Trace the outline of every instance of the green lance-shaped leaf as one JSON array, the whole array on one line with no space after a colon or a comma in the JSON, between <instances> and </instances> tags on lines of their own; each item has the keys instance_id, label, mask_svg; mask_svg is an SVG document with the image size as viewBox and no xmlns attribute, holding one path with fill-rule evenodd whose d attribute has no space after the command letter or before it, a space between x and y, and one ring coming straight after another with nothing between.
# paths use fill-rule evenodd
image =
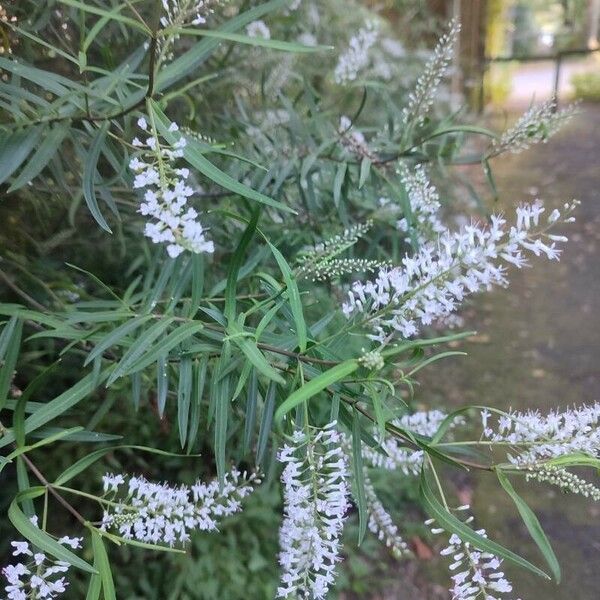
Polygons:
<instances>
[{"instance_id":1,"label":"green lance-shaped leaf","mask_svg":"<svg viewBox=\"0 0 600 600\"><path fill-rule=\"evenodd\" d=\"M298 340L298 346L301 352L305 352L307 345L307 328L303 313L302 305L300 295L297 284L291 269L282 254L274 245L269 242L269 246L277 262L286 284L287 294L296 328L296 333Z\"/></svg>"},{"instance_id":2,"label":"green lance-shaped leaf","mask_svg":"<svg viewBox=\"0 0 600 600\"><path fill-rule=\"evenodd\" d=\"M482 551L490 553L507 560L536 574L546 579L551 579L546 573L525 559L505 547L478 534L473 530L444 508L435 496L427 479L425 468L421 475L419 490L422 502L425 510L436 522L442 529L459 536L461 540L471 543L474 547Z\"/></svg>"},{"instance_id":3,"label":"green lance-shaped leaf","mask_svg":"<svg viewBox=\"0 0 600 600\"><path fill-rule=\"evenodd\" d=\"M352 441L353 462L355 497L357 504L359 516L359 528L358 545L362 544L366 530L368 521L367 506L362 455L362 447L359 416L355 409L353 415Z\"/></svg>"},{"instance_id":4,"label":"green lance-shaped leaf","mask_svg":"<svg viewBox=\"0 0 600 600\"><path fill-rule=\"evenodd\" d=\"M99 573L101 581L104 600L116 600L116 594L111 569L110 564L103 540L101 536L95 528L91 528L92 545L94 556L94 564Z\"/></svg>"},{"instance_id":5,"label":"green lance-shaped leaf","mask_svg":"<svg viewBox=\"0 0 600 600\"><path fill-rule=\"evenodd\" d=\"M535 542L542 553L557 583L560 583L561 577L561 569L555 554L545 533L535 514L523 499L517 494L508 478L499 468L496 472L499 482L515 504L524 523L532 538Z\"/></svg>"},{"instance_id":6,"label":"green lance-shaped leaf","mask_svg":"<svg viewBox=\"0 0 600 600\"><path fill-rule=\"evenodd\" d=\"M237 323L233 322L227 328L229 339L238 346L246 357L259 372L271 380L283 385L285 384L285 380L270 364L254 342L244 333L242 329Z\"/></svg>"},{"instance_id":7,"label":"green lance-shaped leaf","mask_svg":"<svg viewBox=\"0 0 600 600\"><path fill-rule=\"evenodd\" d=\"M4 406L8 396L16 364L20 349L22 332L22 321L16 317L12 317L5 326L0 337L0 411Z\"/></svg>"},{"instance_id":8,"label":"green lance-shaped leaf","mask_svg":"<svg viewBox=\"0 0 600 600\"><path fill-rule=\"evenodd\" d=\"M96 133L93 139L89 150L85 158L83 174L83 192L86 203L92 215L99 225L103 229L112 234L112 232L100 210L96 199L95 184L94 180L99 157L108 131L109 123L105 122Z\"/></svg>"},{"instance_id":9,"label":"green lance-shaped leaf","mask_svg":"<svg viewBox=\"0 0 600 600\"><path fill-rule=\"evenodd\" d=\"M152 315L144 315L142 316L136 317L119 326L112 331L100 342L99 342L89 354L84 363L86 365L92 362L97 357L110 348L118 344L129 334L149 320L153 318Z\"/></svg>"},{"instance_id":10,"label":"green lance-shaped leaf","mask_svg":"<svg viewBox=\"0 0 600 600\"><path fill-rule=\"evenodd\" d=\"M37 177L46 166L58 150L68 132L68 127L56 126L48 131L43 141L9 188L8 192L11 193L19 189Z\"/></svg>"},{"instance_id":11,"label":"green lance-shaped leaf","mask_svg":"<svg viewBox=\"0 0 600 600\"><path fill-rule=\"evenodd\" d=\"M295 53L310 53L328 51L333 47L320 45L308 46L297 43L278 40L268 39L240 34L224 32L224 31L195 28L176 28L177 34L212 38L255 46L264 47L269 49Z\"/></svg>"},{"instance_id":12,"label":"green lance-shaped leaf","mask_svg":"<svg viewBox=\"0 0 600 600\"><path fill-rule=\"evenodd\" d=\"M16 131L11 133L7 132L0 133L0 184L5 182L19 167L26 159L36 145L42 133L42 128L38 127Z\"/></svg>"},{"instance_id":13,"label":"green lance-shaped leaf","mask_svg":"<svg viewBox=\"0 0 600 600\"><path fill-rule=\"evenodd\" d=\"M142 333L142 334L123 356L112 373L107 382L107 386L110 386L115 380L124 375L129 371L133 364L139 360L141 356L151 348L154 341L161 336L173 321L173 318L165 318L160 320ZM157 355L161 352L159 348Z\"/></svg>"},{"instance_id":14,"label":"green lance-shaped leaf","mask_svg":"<svg viewBox=\"0 0 600 600\"><path fill-rule=\"evenodd\" d=\"M61 415L74 406L94 390L99 383L107 377L105 372L98 379L94 373L90 373L66 391L41 407L31 414L24 422L24 432L29 433L41 427L50 421ZM13 432L9 432L0 438L0 448L12 443L15 439Z\"/></svg>"},{"instance_id":15,"label":"green lance-shaped leaf","mask_svg":"<svg viewBox=\"0 0 600 600\"><path fill-rule=\"evenodd\" d=\"M41 496L45 493L45 488L41 487L36 487L20 493L16 497L11 504L8 511L8 516L15 529L36 547L58 559L64 561L77 568L90 573L96 573L95 569L85 561L57 542L45 532L37 527L27 518L18 505L19 502Z\"/></svg>"},{"instance_id":16,"label":"green lance-shaped leaf","mask_svg":"<svg viewBox=\"0 0 600 600\"><path fill-rule=\"evenodd\" d=\"M276 422L280 422L286 414L302 403L308 400L323 390L346 377L355 371L359 365L355 358L341 363L322 373L302 386L291 394L277 409L275 415Z\"/></svg>"}]
</instances>

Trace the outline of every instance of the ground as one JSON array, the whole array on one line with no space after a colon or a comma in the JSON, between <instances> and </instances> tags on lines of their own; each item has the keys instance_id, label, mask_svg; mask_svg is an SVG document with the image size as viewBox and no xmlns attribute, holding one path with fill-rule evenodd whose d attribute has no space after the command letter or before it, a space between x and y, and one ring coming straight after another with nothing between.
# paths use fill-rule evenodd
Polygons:
<instances>
[{"instance_id":1,"label":"ground","mask_svg":"<svg viewBox=\"0 0 600 600\"><path fill-rule=\"evenodd\" d=\"M548 211L575 197L582 201L576 223L563 230L570 240L559 264L534 259L533 268L510 271L510 286L479 297L465 313L466 327L476 329L478 335L458 347L469 353L468 357L448 360L421 374L418 398L432 406L447 405L485 404L501 408L538 409L545 412L556 406L564 407L600 400L600 318L600 189L598 185L600 138L600 106L581 106L580 114L548 143L522 154L497 159L494 165L500 197L496 210L510 214L512 206L538 197L544 200ZM598 598L600 571L594 567L600 557L600 507L583 498L564 495L548 487L518 488L535 510L555 549L563 570L563 580L560 587L506 565L505 570L515 584L515 597L531 600L590 600ZM493 475L456 477L449 471L455 487L465 500L471 500L478 524L488 529L495 539L543 567L543 561L510 502L502 493ZM449 598L449 594L434 584L423 584L428 578L446 586L449 577L443 563L435 559L398 567L399 584L376 598L388 600L434 600ZM474 170L468 176L483 179Z\"/></svg>"}]
</instances>

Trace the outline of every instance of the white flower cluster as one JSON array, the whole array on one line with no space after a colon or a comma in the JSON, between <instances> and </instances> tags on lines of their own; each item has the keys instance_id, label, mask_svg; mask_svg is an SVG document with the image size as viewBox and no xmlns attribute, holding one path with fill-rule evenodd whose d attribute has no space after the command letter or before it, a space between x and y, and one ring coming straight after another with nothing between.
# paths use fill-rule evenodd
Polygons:
<instances>
[{"instance_id":1,"label":"white flower cluster","mask_svg":"<svg viewBox=\"0 0 600 600\"><path fill-rule=\"evenodd\" d=\"M446 74L453 58L457 38L460 31L460 25L457 20L452 20L448 26L448 30L439 40L430 59L425 66L423 73L418 78L414 90L408 95L408 103L402 112L402 119L405 124L420 125L424 120L426 115L433 104L439 85Z\"/></svg>"},{"instance_id":2,"label":"white flower cluster","mask_svg":"<svg viewBox=\"0 0 600 600\"><path fill-rule=\"evenodd\" d=\"M409 220L405 217L397 221L396 225L399 230L407 233L406 242L412 242L408 229L415 232L417 244L420 246L434 239L446 230L438 215L441 207L437 190L429 181L425 168L420 164L412 172L405 168L401 169L401 180L407 194L411 213L410 218L411 227L409 229Z\"/></svg>"},{"instance_id":3,"label":"white flower cluster","mask_svg":"<svg viewBox=\"0 0 600 600\"><path fill-rule=\"evenodd\" d=\"M395 437L387 436L379 440L383 453L364 445L362 449L363 457L372 467L394 471L398 470L407 475L419 475L423 463L424 455L423 451L404 447ZM434 435L447 415L438 409L429 411L421 411L406 415L392 421L392 425L409 431L415 434L430 437ZM461 417L453 420L453 427L462 422Z\"/></svg>"},{"instance_id":4,"label":"white flower cluster","mask_svg":"<svg viewBox=\"0 0 600 600\"><path fill-rule=\"evenodd\" d=\"M530 107L518 120L515 125L504 132L501 137L492 144L491 156L497 155L506 151L513 153L520 153L536 143L547 142L550 137L559 130L562 125L574 115L575 107L571 105L557 111L556 101L552 99L539 105Z\"/></svg>"},{"instance_id":5,"label":"white flower cluster","mask_svg":"<svg viewBox=\"0 0 600 600\"><path fill-rule=\"evenodd\" d=\"M64 593L68 585L64 575L69 569L69 563L62 561L57 561L49 558L43 553L34 551L26 541L13 541L10 545L14 548L12 556L23 556L22 562L4 567L2 573L8 583L3 590L7 593L6 600L51 599L58 597ZM65 536L57 540L59 544L75 549L81 548L82 539Z\"/></svg>"},{"instance_id":6,"label":"white flower cluster","mask_svg":"<svg viewBox=\"0 0 600 600\"><path fill-rule=\"evenodd\" d=\"M115 529L123 538L156 544L161 543L173 546L178 543L183 544L189 541L191 532L195 530L208 531L216 530L219 519L241 511L241 499L249 495L260 481L256 473L240 473L236 468L226 474L222 489L217 479L207 484L200 481L191 486L172 487L166 484L153 483L142 477L129 477L127 481L123 475L106 475L103 479L106 509L102 521L102 530Z\"/></svg>"},{"instance_id":7,"label":"white flower cluster","mask_svg":"<svg viewBox=\"0 0 600 600\"><path fill-rule=\"evenodd\" d=\"M394 524L390 515L385 509L377 496L371 481L365 469L364 480L364 485L368 515L369 516L368 525L369 530L376 535L378 539L388 547L395 558L399 558L406 555L411 554L408 546L398 532L398 527Z\"/></svg>"},{"instance_id":8,"label":"white flower cluster","mask_svg":"<svg viewBox=\"0 0 600 600\"><path fill-rule=\"evenodd\" d=\"M512 592L512 585L505 577L503 572L499 571L502 561L493 554L480 551L473 547L471 543L463 541L457 534L451 534L449 541L449 545L439 553L443 556L449 556L453 561L449 567L450 571L454 573L451 577L454 585L450 590L453 600L499 600L497 594L504 594ZM443 529L434 526L431 530L434 534L444 533ZM487 537L484 528L475 532L483 537ZM471 516L466 519L465 524L469 524L474 520ZM434 525L435 521L431 519L426 521L426 525ZM468 510L470 506L461 506L456 510Z\"/></svg>"},{"instance_id":9,"label":"white flower cluster","mask_svg":"<svg viewBox=\"0 0 600 600\"><path fill-rule=\"evenodd\" d=\"M524 448L513 455L509 454L509 459L512 463L525 466L532 465L540 461L577 452L600 458L600 403L597 403L563 411L553 411L545 416L536 411L522 412L512 412L498 417L496 427L491 427L489 411L482 411L483 437L493 443L502 442Z\"/></svg>"},{"instance_id":10,"label":"white flower cluster","mask_svg":"<svg viewBox=\"0 0 600 600\"><path fill-rule=\"evenodd\" d=\"M256 20L246 26L246 32L249 37L268 39L270 39L271 35L270 30L263 20Z\"/></svg>"},{"instance_id":11,"label":"white flower cluster","mask_svg":"<svg viewBox=\"0 0 600 600\"><path fill-rule=\"evenodd\" d=\"M298 278L309 278L313 281L321 281L351 273L375 271L390 264L378 260L355 258L336 258L336 256L353 246L356 242L364 236L373 224L369 220L365 223L358 224L347 229L342 233L320 242L311 248L305 248L299 255L297 261L299 265L296 272Z\"/></svg>"},{"instance_id":12,"label":"white flower cluster","mask_svg":"<svg viewBox=\"0 0 600 600\"><path fill-rule=\"evenodd\" d=\"M213 12L213 5L219 2L219 0L162 0L164 15L160 18L160 22L163 27L173 26L178 27L186 25L200 25L206 23L208 15Z\"/></svg>"},{"instance_id":13,"label":"white flower cluster","mask_svg":"<svg viewBox=\"0 0 600 600\"><path fill-rule=\"evenodd\" d=\"M374 329L373 339L385 343L397 332L405 338L415 335L422 325L429 325L455 311L466 296L490 288L494 285L506 285L505 262L521 267L527 263L522 251L526 250L538 256L544 255L549 259L558 259L561 254L555 243L567 241L565 237L547 234L547 229L562 218L558 209L552 212L546 223L540 224L540 218L545 210L540 201L516 208L516 224L507 230L505 219L499 215L491 215L491 224L487 227L471 224L456 232L445 231L437 240L424 244L414 256L405 256L400 267L380 270L376 279L365 283L359 281L354 283L343 306L343 312L348 317L357 313L368 313L365 322L370 322ZM566 214L570 213L578 203L565 204ZM574 218L566 217L562 222L570 222Z\"/></svg>"},{"instance_id":14,"label":"white flower cluster","mask_svg":"<svg viewBox=\"0 0 600 600\"><path fill-rule=\"evenodd\" d=\"M348 47L339 57L334 73L334 78L336 83L343 85L355 80L360 72L369 65L369 50L374 45L377 40L379 33L376 23L372 22L368 22L350 39Z\"/></svg>"},{"instance_id":15,"label":"white flower cluster","mask_svg":"<svg viewBox=\"0 0 600 600\"><path fill-rule=\"evenodd\" d=\"M527 481L534 480L543 483L547 483L557 486L561 491L581 495L596 502L600 501L600 488L584 480L566 469L550 465L538 467L529 467L530 471L526 476Z\"/></svg>"},{"instance_id":16,"label":"white flower cluster","mask_svg":"<svg viewBox=\"0 0 600 600\"><path fill-rule=\"evenodd\" d=\"M172 51L173 45L181 37L177 29L189 26L196 26L206 24L208 18L214 11L213 7L221 2L221 0L162 0L163 13L160 19L161 28L169 30L166 33L159 29L158 47L160 55L163 60L171 60L174 55Z\"/></svg>"},{"instance_id":17,"label":"white flower cluster","mask_svg":"<svg viewBox=\"0 0 600 600\"><path fill-rule=\"evenodd\" d=\"M293 445L286 445L279 451L278 460L285 464L281 479L283 484L284 508L284 517L280 532L280 548L279 561L283 572L276 596L284 598L320 599L326 597L329 588L334 582L336 565L340 560L341 537L344 519L349 508L349 469L347 457L342 448L342 436L335 428L337 423L333 422L321 429L311 430L310 436L300 431L294 432Z\"/></svg>"},{"instance_id":18,"label":"white flower cluster","mask_svg":"<svg viewBox=\"0 0 600 600\"><path fill-rule=\"evenodd\" d=\"M169 256L175 258L185 250L197 253L214 251L214 243L205 239L205 231L201 223L197 220L198 214L194 208L187 207L188 199L194 194L194 190L186 183L189 173L188 168L176 168L174 164L182 155L187 140L182 135L175 144L171 145L159 137L153 127L151 132L147 122L143 117L138 120L138 126L149 136L143 141L135 137L132 144L141 150L141 155L132 158L129 165L135 174L134 189L145 189L144 200L140 205L139 213L154 220L146 224L144 233L155 243L166 243ZM174 132L178 131L178 126L173 122L168 130Z\"/></svg>"}]
</instances>

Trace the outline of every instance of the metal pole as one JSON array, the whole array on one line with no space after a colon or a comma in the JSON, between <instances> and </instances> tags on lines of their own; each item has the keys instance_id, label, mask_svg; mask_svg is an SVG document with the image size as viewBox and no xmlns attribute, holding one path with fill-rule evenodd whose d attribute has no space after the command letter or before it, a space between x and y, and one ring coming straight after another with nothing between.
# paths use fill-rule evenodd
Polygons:
<instances>
[{"instance_id":1,"label":"metal pole","mask_svg":"<svg viewBox=\"0 0 600 600\"><path fill-rule=\"evenodd\" d=\"M554 86L553 92L554 104L554 111L556 111L558 107L559 96L560 84L560 78L563 55L560 51L556 57L555 69Z\"/></svg>"}]
</instances>

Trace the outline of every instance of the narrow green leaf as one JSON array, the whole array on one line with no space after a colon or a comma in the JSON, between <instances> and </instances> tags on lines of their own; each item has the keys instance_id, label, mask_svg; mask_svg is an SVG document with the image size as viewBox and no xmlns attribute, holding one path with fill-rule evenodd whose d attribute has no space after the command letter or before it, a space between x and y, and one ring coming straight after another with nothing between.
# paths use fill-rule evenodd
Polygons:
<instances>
[{"instance_id":1,"label":"narrow green leaf","mask_svg":"<svg viewBox=\"0 0 600 600\"><path fill-rule=\"evenodd\" d=\"M268 387L265 396L265 400L263 408L258 440L257 446L256 463L258 465L263 465L268 442L271 432L272 423L275 403L276 391L276 386L272 381Z\"/></svg>"},{"instance_id":2,"label":"narrow green leaf","mask_svg":"<svg viewBox=\"0 0 600 600\"><path fill-rule=\"evenodd\" d=\"M123 338L145 323L153 318L152 315L144 315L142 316L136 317L119 326L108 334L102 341L95 345L94 349L89 353L83 365L87 365L110 348L120 343Z\"/></svg>"},{"instance_id":3,"label":"narrow green leaf","mask_svg":"<svg viewBox=\"0 0 600 600\"><path fill-rule=\"evenodd\" d=\"M95 389L95 378L93 373L86 376L66 391L47 403L41 408L37 410L26 419L24 429L25 433L29 433L39 428L62 414L74 406L89 394ZM13 432L7 432L0 440L0 447L3 447L13 442L15 439ZM103 379L107 376L105 374L99 378Z\"/></svg>"},{"instance_id":4,"label":"narrow green leaf","mask_svg":"<svg viewBox=\"0 0 600 600\"><path fill-rule=\"evenodd\" d=\"M94 563L99 573L102 585L104 600L116 600L116 594L111 569L110 564L103 540L101 536L96 529L90 528L92 540L92 544L95 562Z\"/></svg>"},{"instance_id":5,"label":"narrow green leaf","mask_svg":"<svg viewBox=\"0 0 600 600\"><path fill-rule=\"evenodd\" d=\"M101 228L110 233L112 232L100 210L96 199L95 184L96 169L101 150L105 140L109 125L108 120L97 131L93 139L88 153L85 158L83 173L83 180L82 184L85 201L92 215Z\"/></svg>"},{"instance_id":6,"label":"narrow green leaf","mask_svg":"<svg viewBox=\"0 0 600 600\"><path fill-rule=\"evenodd\" d=\"M153 342L170 326L174 319L170 317L160 320L146 330L142 334L123 356L117 365L108 380L106 385L109 386L120 377L126 374L145 352L148 352ZM155 360L160 352L160 348L157 348L156 355L152 361Z\"/></svg>"},{"instance_id":7,"label":"narrow green leaf","mask_svg":"<svg viewBox=\"0 0 600 600\"><path fill-rule=\"evenodd\" d=\"M332 50L332 46L307 46L299 43L289 42L226 32L217 30L212 30L196 28L176 28L177 34L206 37L210 37L222 40L229 41L288 52L299 53L312 53Z\"/></svg>"},{"instance_id":8,"label":"narrow green leaf","mask_svg":"<svg viewBox=\"0 0 600 600\"><path fill-rule=\"evenodd\" d=\"M364 185L369 175L371 166L371 162L369 158L365 157L361 160L360 168L359 183L358 188L361 189Z\"/></svg>"},{"instance_id":9,"label":"narrow green leaf","mask_svg":"<svg viewBox=\"0 0 600 600\"><path fill-rule=\"evenodd\" d=\"M67 134L69 128L57 126L48 131L43 141L9 188L8 193L11 193L19 189L37 177L47 165L53 156L55 155Z\"/></svg>"},{"instance_id":10,"label":"narrow green leaf","mask_svg":"<svg viewBox=\"0 0 600 600\"><path fill-rule=\"evenodd\" d=\"M16 317L12 317L3 330L0 342L0 411L4 406L8 397L16 365L20 350L22 333L22 321Z\"/></svg>"},{"instance_id":11,"label":"narrow green leaf","mask_svg":"<svg viewBox=\"0 0 600 600\"><path fill-rule=\"evenodd\" d=\"M343 162L337 166L336 174L334 179L333 194L334 206L338 207L340 202L341 194L342 187L344 182L347 170L347 163Z\"/></svg>"},{"instance_id":12,"label":"narrow green leaf","mask_svg":"<svg viewBox=\"0 0 600 600\"><path fill-rule=\"evenodd\" d=\"M229 376L223 376L231 357L230 343L226 341L223 346L223 350L218 362L218 365L213 375L214 381L213 389L215 408L215 421L214 432L215 460L219 479L222 483L226 470L226 449L229 409L230 400L229 395Z\"/></svg>"},{"instance_id":13,"label":"narrow green leaf","mask_svg":"<svg viewBox=\"0 0 600 600\"><path fill-rule=\"evenodd\" d=\"M246 357L258 371L271 380L284 385L285 381L281 375L271 366L265 357L252 340L244 335L243 330L234 321L228 328L229 339L235 343L240 349Z\"/></svg>"},{"instance_id":14,"label":"narrow green leaf","mask_svg":"<svg viewBox=\"0 0 600 600\"><path fill-rule=\"evenodd\" d=\"M159 415L162 420L163 417L167 398L169 381L168 380L168 367L167 356L168 355L161 353L157 360L157 398L156 398Z\"/></svg>"},{"instance_id":15,"label":"narrow green leaf","mask_svg":"<svg viewBox=\"0 0 600 600\"><path fill-rule=\"evenodd\" d=\"M362 453L362 445L360 427L360 422L358 412L354 409L353 414L352 441L354 479L354 485L356 492L357 505L359 516L359 526L358 545L360 546L364 538L366 531L368 520L366 495L365 491L364 472Z\"/></svg>"},{"instance_id":16,"label":"narrow green leaf","mask_svg":"<svg viewBox=\"0 0 600 600\"><path fill-rule=\"evenodd\" d=\"M103 9L97 6L82 2L78 0L57 0L61 3L81 10L93 14L105 17L142 31L150 36L153 33L142 23L135 19L119 14L119 11L126 8L127 4L122 4L116 7L111 11Z\"/></svg>"},{"instance_id":17,"label":"narrow green leaf","mask_svg":"<svg viewBox=\"0 0 600 600\"><path fill-rule=\"evenodd\" d=\"M41 127L28 128L30 129L18 130L11 133L5 131L0 133L0 184L4 183L20 166L26 159L36 145L41 135L42 129Z\"/></svg>"},{"instance_id":18,"label":"narrow green leaf","mask_svg":"<svg viewBox=\"0 0 600 600\"><path fill-rule=\"evenodd\" d=\"M189 322L181 325L168 334L167 336L149 349L146 353L126 370L130 373L140 370L155 362L160 354L168 353L183 342L203 329L204 325L199 322Z\"/></svg>"},{"instance_id":19,"label":"narrow green leaf","mask_svg":"<svg viewBox=\"0 0 600 600\"><path fill-rule=\"evenodd\" d=\"M187 437L189 420L192 386L192 360L189 358L181 358L179 368L179 379L177 401L179 435L181 447L185 447Z\"/></svg>"},{"instance_id":20,"label":"narrow green leaf","mask_svg":"<svg viewBox=\"0 0 600 600\"><path fill-rule=\"evenodd\" d=\"M423 469L420 480L420 495L426 512L433 518L440 527L449 532L458 535L463 541L471 543L474 547L482 551L490 553L510 561L546 579L551 579L548 575L525 559L497 543L481 536L445 509L436 498L427 479L425 469Z\"/></svg>"},{"instance_id":21,"label":"narrow green leaf","mask_svg":"<svg viewBox=\"0 0 600 600\"><path fill-rule=\"evenodd\" d=\"M561 582L561 571L559 563L548 539L539 521L534 513L524 500L517 494L508 478L499 468L496 472L499 482L515 504L524 523L532 538L535 542L543 555L552 573L557 584Z\"/></svg>"},{"instance_id":22,"label":"narrow green leaf","mask_svg":"<svg viewBox=\"0 0 600 600\"><path fill-rule=\"evenodd\" d=\"M250 377L250 381L247 394L243 441L242 448L242 454L245 455L249 448L252 437L255 427L258 392L258 380L256 372L253 370Z\"/></svg>"},{"instance_id":23,"label":"narrow green leaf","mask_svg":"<svg viewBox=\"0 0 600 600\"><path fill-rule=\"evenodd\" d=\"M304 318L302 304L297 284L292 271L287 262L279 250L272 244L268 242L270 248L277 262L285 282L289 301L296 328L296 333L298 340L298 346L301 352L305 352L307 345L307 327Z\"/></svg>"},{"instance_id":24,"label":"narrow green leaf","mask_svg":"<svg viewBox=\"0 0 600 600\"><path fill-rule=\"evenodd\" d=\"M237 246L229 265L225 293L225 298L224 315L229 323L233 323L236 315L236 292L239 272L247 248L255 233L259 216L259 211L255 210L252 214L251 218Z\"/></svg>"},{"instance_id":25,"label":"narrow green leaf","mask_svg":"<svg viewBox=\"0 0 600 600\"><path fill-rule=\"evenodd\" d=\"M205 384L208 364L208 355L203 355L199 362L194 362L193 375L193 383L190 420L188 438L187 453L191 452L195 443L199 429L201 416L201 407Z\"/></svg>"},{"instance_id":26,"label":"narrow green leaf","mask_svg":"<svg viewBox=\"0 0 600 600\"><path fill-rule=\"evenodd\" d=\"M275 415L275 420L280 423L284 416L298 405L306 401L331 385L343 379L355 371L359 366L356 360L352 359L341 363L322 373L292 393L277 409Z\"/></svg>"}]
</instances>

